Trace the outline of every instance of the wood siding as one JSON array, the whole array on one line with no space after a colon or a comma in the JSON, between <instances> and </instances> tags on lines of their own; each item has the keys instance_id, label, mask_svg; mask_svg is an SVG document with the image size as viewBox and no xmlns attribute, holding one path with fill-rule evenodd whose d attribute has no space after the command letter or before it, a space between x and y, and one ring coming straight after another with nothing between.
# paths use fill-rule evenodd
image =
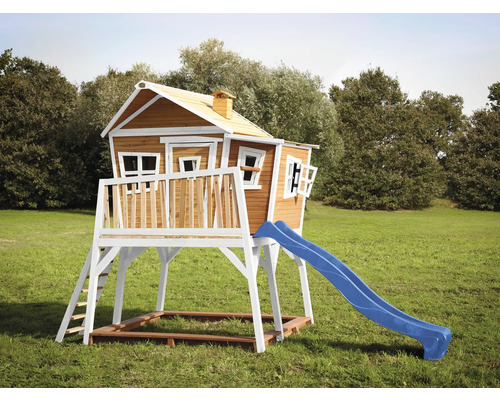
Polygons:
<instances>
[{"instance_id":1,"label":"wood siding","mask_svg":"<svg viewBox=\"0 0 500 400\"><path fill-rule=\"evenodd\" d=\"M237 166L239 148L242 146L266 151L263 165L258 184L263 188L256 190L245 190L245 195L249 220L250 230L251 234L256 232L263 222L267 220L272 180L274 160L276 145L263 144L251 142L231 140L231 145L228 162L228 167L232 167Z\"/></svg>"},{"instance_id":2,"label":"wood siding","mask_svg":"<svg viewBox=\"0 0 500 400\"><path fill-rule=\"evenodd\" d=\"M161 98L154 103L128 123L122 129L147 128L174 127L207 126L213 126L213 125L182 107L165 98Z\"/></svg>"},{"instance_id":3,"label":"wood siding","mask_svg":"<svg viewBox=\"0 0 500 400\"><path fill-rule=\"evenodd\" d=\"M308 158L310 149L306 148L283 146L281 153L278 182L276 195L275 208L273 222L281 220L288 224L293 229L299 229L301 225L303 204L305 200L304 196L300 195L284 199L284 192L286 179L287 159L288 155L292 156L301 160L303 164L308 164Z\"/></svg>"},{"instance_id":4,"label":"wood siding","mask_svg":"<svg viewBox=\"0 0 500 400\"><path fill-rule=\"evenodd\" d=\"M150 90L141 90L131 102L123 113L117 120L110 130L112 130L129 117L135 112L148 102L154 98L157 94Z\"/></svg>"}]
</instances>

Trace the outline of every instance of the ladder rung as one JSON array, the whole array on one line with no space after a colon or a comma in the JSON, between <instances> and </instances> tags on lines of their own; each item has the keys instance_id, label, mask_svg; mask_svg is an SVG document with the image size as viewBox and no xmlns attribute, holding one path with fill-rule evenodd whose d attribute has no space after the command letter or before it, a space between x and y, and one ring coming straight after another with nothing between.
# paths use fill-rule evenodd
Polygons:
<instances>
[{"instance_id":1,"label":"ladder rung","mask_svg":"<svg viewBox=\"0 0 500 400\"><path fill-rule=\"evenodd\" d=\"M86 317L86 314L77 314L73 315L70 319L72 321L82 319Z\"/></svg>"},{"instance_id":2,"label":"ladder rung","mask_svg":"<svg viewBox=\"0 0 500 400\"><path fill-rule=\"evenodd\" d=\"M89 289L87 288L85 288L81 290L81 293L88 293ZM103 286L98 286L97 288L98 290L102 290L103 288Z\"/></svg>"},{"instance_id":3,"label":"ladder rung","mask_svg":"<svg viewBox=\"0 0 500 400\"><path fill-rule=\"evenodd\" d=\"M78 332L83 330L86 328L83 326L78 326L76 327L70 328L65 331L65 334L69 334Z\"/></svg>"},{"instance_id":4,"label":"ladder rung","mask_svg":"<svg viewBox=\"0 0 500 400\"><path fill-rule=\"evenodd\" d=\"M76 307L86 306L87 304L87 302L85 301L81 301L83 302L78 302L76 303Z\"/></svg>"}]
</instances>

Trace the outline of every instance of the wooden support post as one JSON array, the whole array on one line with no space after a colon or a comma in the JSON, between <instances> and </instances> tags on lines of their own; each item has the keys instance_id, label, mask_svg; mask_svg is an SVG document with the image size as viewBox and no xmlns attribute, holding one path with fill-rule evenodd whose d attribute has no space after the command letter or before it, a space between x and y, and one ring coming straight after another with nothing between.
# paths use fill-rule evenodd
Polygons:
<instances>
[{"instance_id":1,"label":"wooden support post","mask_svg":"<svg viewBox=\"0 0 500 400\"><path fill-rule=\"evenodd\" d=\"M127 265L126 261L129 249L127 248L122 248L120 251L119 263L117 277L113 315L112 323L115 324L119 323L121 320L123 301L125 280L128 267L130 264Z\"/></svg>"},{"instance_id":2,"label":"wooden support post","mask_svg":"<svg viewBox=\"0 0 500 400\"><path fill-rule=\"evenodd\" d=\"M253 319L254 331L256 343L256 351L259 353L264 352L266 347L265 345L261 311L260 306L256 276L257 272L260 247L245 247L244 251L245 255L245 261L248 272L247 278L248 280L249 289L251 304Z\"/></svg>"},{"instance_id":3,"label":"wooden support post","mask_svg":"<svg viewBox=\"0 0 500 400\"><path fill-rule=\"evenodd\" d=\"M277 342L284 339L283 324L279 301L276 277L276 269L279 252L279 245L275 244L265 245L263 249L265 258L264 263L267 275L270 294L273 315L275 328L276 331L281 332L276 338Z\"/></svg>"}]
</instances>

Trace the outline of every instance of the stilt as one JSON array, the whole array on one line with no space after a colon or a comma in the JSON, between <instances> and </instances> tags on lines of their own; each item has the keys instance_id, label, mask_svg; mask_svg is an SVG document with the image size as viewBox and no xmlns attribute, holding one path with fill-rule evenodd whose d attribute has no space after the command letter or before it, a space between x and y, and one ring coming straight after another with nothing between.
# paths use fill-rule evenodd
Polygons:
<instances>
[{"instance_id":1,"label":"stilt","mask_svg":"<svg viewBox=\"0 0 500 400\"><path fill-rule=\"evenodd\" d=\"M311 323L314 323L312 308L309 289L308 279L307 274L306 265L305 261L287 250L283 248L284 252L295 262L298 267L303 299L305 316L311 318Z\"/></svg>"},{"instance_id":2,"label":"stilt","mask_svg":"<svg viewBox=\"0 0 500 400\"><path fill-rule=\"evenodd\" d=\"M119 265L118 269L116 286L114 307L112 323L115 324L119 323L121 321L123 302L124 290L126 275L130 263L127 263L127 257L129 250L128 248L122 248L120 252Z\"/></svg>"},{"instance_id":3,"label":"stilt","mask_svg":"<svg viewBox=\"0 0 500 400\"><path fill-rule=\"evenodd\" d=\"M167 282L168 270L169 264L178 253L180 252L181 248L177 248L157 248L158 253L160 257L161 263L161 268L159 282L159 286L158 290L156 311L164 311L165 298Z\"/></svg>"},{"instance_id":4,"label":"stilt","mask_svg":"<svg viewBox=\"0 0 500 400\"><path fill-rule=\"evenodd\" d=\"M254 330L256 341L256 349L258 353L265 352L265 344L260 305L258 293L257 280L256 280L260 247L247 247L244 249L246 265L248 270L248 275L247 277L248 281L251 304L253 318Z\"/></svg>"},{"instance_id":5,"label":"stilt","mask_svg":"<svg viewBox=\"0 0 500 400\"><path fill-rule=\"evenodd\" d=\"M267 275L271 302L275 328L274 329L281 333L276 338L277 342L284 339L283 330L283 324L279 301L276 279L276 269L279 252L279 245L275 244L263 245L264 254L265 258L262 263L266 271Z\"/></svg>"}]
</instances>

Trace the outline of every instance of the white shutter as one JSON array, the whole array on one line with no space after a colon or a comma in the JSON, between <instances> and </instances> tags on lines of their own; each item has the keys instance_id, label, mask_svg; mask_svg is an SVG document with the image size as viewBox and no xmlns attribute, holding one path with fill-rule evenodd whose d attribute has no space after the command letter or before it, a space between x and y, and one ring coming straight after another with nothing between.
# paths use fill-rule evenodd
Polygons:
<instances>
[{"instance_id":1,"label":"white shutter","mask_svg":"<svg viewBox=\"0 0 500 400\"><path fill-rule=\"evenodd\" d=\"M310 194L316 175L317 171L317 167L309 165L302 165L302 169L299 180L299 184L297 189L297 193L298 193L306 197L306 198L310 196Z\"/></svg>"}]
</instances>

